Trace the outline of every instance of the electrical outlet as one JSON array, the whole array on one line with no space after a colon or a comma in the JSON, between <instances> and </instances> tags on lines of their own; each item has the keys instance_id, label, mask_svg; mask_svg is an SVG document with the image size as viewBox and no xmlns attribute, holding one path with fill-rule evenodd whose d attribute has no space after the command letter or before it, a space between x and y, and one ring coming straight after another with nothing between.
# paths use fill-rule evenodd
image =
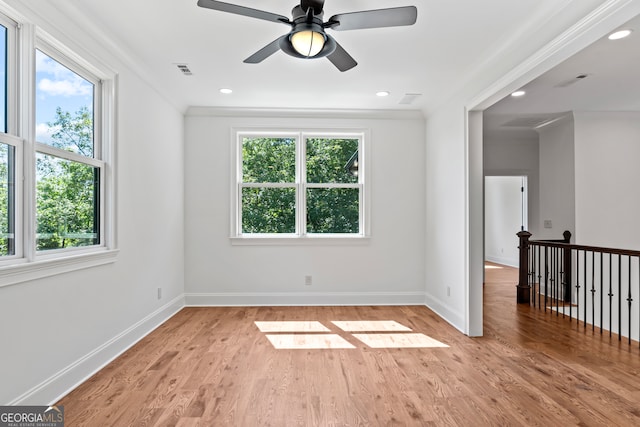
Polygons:
<instances>
[{"instance_id":1,"label":"electrical outlet","mask_svg":"<svg viewBox=\"0 0 640 427\"><path fill-rule=\"evenodd\" d=\"M162 288L157 288L157 298L159 301L162 297Z\"/></svg>"},{"instance_id":2,"label":"electrical outlet","mask_svg":"<svg viewBox=\"0 0 640 427\"><path fill-rule=\"evenodd\" d=\"M544 220L544 228L549 229L553 228L552 227L552 220Z\"/></svg>"},{"instance_id":3,"label":"electrical outlet","mask_svg":"<svg viewBox=\"0 0 640 427\"><path fill-rule=\"evenodd\" d=\"M450 286L447 286L447 297L450 297L450 290L451 292Z\"/></svg>"},{"instance_id":4,"label":"electrical outlet","mask_svg":"<svg viewBox=\"0 0 640 427\"><path fill-rule=\"evenodd\" d=\"M312 276L310 275L306 275L305 278L305 285L307 286L311 286L312 284Z\"/></svg>"}]
</instances>

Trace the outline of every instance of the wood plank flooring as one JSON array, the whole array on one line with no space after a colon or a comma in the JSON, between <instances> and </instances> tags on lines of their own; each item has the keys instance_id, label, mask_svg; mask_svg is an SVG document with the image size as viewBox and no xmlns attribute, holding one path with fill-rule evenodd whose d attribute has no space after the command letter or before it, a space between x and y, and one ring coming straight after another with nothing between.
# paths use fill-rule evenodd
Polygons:
<instances>
[{"instance_id":1,"label":"wood plank flooring","mask_svg":"<svg viewBox=\"0 0 640 427\"><path fill-rule=\"evenodd\" d=\"M569 323L567 319L514 303L517 272L509 268L487 269L485 288L485 337L468 338L423 306L373 307L264 307L186 308L59 402L65 406L66 426L460 426L625 426L640 425L640 353L636 342L632 347ZM254 322L318 321L330 332L300 332L307 334L333 334L355 347L340 349L276 349ZM371 331L349 332L331 321L394 321L412 331L378 331L374 333L423 334L449 347L413 348L372 348L353 336Z\"/></svg>"}]
</instances>

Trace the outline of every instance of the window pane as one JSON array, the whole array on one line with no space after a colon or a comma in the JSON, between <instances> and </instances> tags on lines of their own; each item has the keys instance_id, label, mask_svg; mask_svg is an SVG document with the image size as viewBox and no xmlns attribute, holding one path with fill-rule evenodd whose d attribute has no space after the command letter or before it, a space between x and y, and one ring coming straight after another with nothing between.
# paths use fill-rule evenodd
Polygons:
<instances>
[{"instance_id":1,"label":"window pane","mask_svg":"<svg viewBox=\"0 0 640 427\"><path fill-rule=\"evenodd\" d=\"M94 157L94 119L93 115L94 85L90 82L40 51L36 49L36 141L89 157Z\"/></svg>"},{"instance_id":2,"label":"window pane","mask_svg":"<svg viewBox=\"0 0 640 427\"><path fill-rule=\"evenodd\" d=\"M295 188L242 188L242 233L295 233Z\"/></svg>"},{"instance_id":3,"label":"window pane","mask_svg":"<svg viewBox=\"0 0 640 427\"><path fill-rule=\"evenodd\" d=\"M359 189L355 188L314 188L312 189L307 189L307 233L359 233Z\"/></svg>"},{"instance_id":4,"label":"window pane","mask_svg":"<svg viewBox=\"0 0 640 427\"><path fill-rule=\"evenodd\" d=\"M7 57L7 28L1 25L0 26L0 132L7 133Z\"/></svg>"},{"instance_id":5,"label":"window pane","mask_svg":"<svg viewBox=\"0 0 640 427\"><path fill-rule=\"evenodd\" d=\"M242 164L243 182L252 183L272 183L295 182L295 172L296 140L293 138L252 138L244 137L242 143Z\"/></svg>"},{"instance_id":6,"label":"window pane","mask_svg":"<svg viewBox=\"0 0 640 427\"><path fill-rule=\"evenodd\" d=\"M358 183L357 173L358 139L334 139L310 138L306 141L307 182L314 183Z\"/></svg>"},{"instance_id":7,"label":"window pane","mask_svg":"<svg viewBox=\"0 0 640 427\"><path fill-rule=\"evenodd\" d=\"M72 161L37 153L36 160L36 215L37 229L36 244L37 250L43 250L92 245L99 244L99 222L98 218L99 206L99 168Z\"/></svg>"},{"instance_id":8,"label":"window pane","mask_svg":"<svg viewBox=\"0 0 640 427\"><path fill-rule=\"evenodd\" d=\"M4 144L0 144L0 256L15 255L15 238L14 234L15 230L15 209L14 211L15 201L14 172L15 158L14 147Z\"/></svg>"}]
</instances>

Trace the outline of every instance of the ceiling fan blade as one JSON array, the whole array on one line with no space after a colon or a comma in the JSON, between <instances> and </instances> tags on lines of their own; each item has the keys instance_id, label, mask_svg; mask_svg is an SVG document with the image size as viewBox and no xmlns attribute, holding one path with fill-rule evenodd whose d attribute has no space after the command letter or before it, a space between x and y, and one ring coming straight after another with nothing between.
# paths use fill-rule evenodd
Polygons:
<instances>
[{"instance_id":1,"label":"ceiling fan blade","mask_svg":"<svg viewBox=\"0 0 640 427\"><path fill-rule=\"evenodd\" d=\"M245 63L249 63L253 64L262 62L263 60L277 52L280 48L280 41L285 37L287 37L287 35L280 37L267 45L243 61Z\"/></svg>"},{"instance_id":2,"label":"ceiling fan blade","mask_svg":"<svg viewBox=\"0 0 640 427\"><path fill-rule=\"evenodd\" d=\"M291 24L288 18L284 16L259 10L237 5L222 2L214 0L198 0L197 5L201 7L235 14L280 23Z\"/></svg>"},{"instance_id":3,"label":"ceiling fan blade","mask_svg":"<svg viewBox=\"0 0 640 427\"><path fill-rule=\"evenodd\" d=\"M309 8L313 8L314 12L315 16L316 15L320 14L323 10L324 2L324 0L301 0L300 6L305 13Z\"/></svg>"},{"instance_id":4,"label":"ceiling fan blade","mask_svg":"<svg viewBox=\"0 0 640 427\"><path fill-rule=\"evenodd\" d=\"M328 27L338 31L373 28L413 25L416 21L417 17L417 8L413 6L363 11L334 15L327 21Z\"/></svg>"},{"instance_id":5,"label":"ceiling fan blade","mask_svg":"<svg viewBox=\"0 0 640 427\"><path fill-rule=\"evenodd\" d=\"M357 65L357 63L344 49L341 45L336 42L336 46L335 51L326 57L333 63L333 65L337 68L342 72L349 70Z\"/></svg>"}]
</instances>

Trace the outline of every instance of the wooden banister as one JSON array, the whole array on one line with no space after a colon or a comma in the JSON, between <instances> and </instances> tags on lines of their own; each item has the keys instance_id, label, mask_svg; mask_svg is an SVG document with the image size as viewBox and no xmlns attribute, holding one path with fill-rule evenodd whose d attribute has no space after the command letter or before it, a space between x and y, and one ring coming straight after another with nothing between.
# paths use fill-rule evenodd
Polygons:
<instances>
[{"instance_id":1,"label":"wooden banister","mask_svg":"<svg viewBox=\"0 0 640 427\"><path fill-rule=\"evenodd\" d=\"M519 240L519 275L517 287L517 303L534 305L543 310L574 319L583 324L586 329L588 323L594 331L597 326L601 333L606 330L611 336L613 328L617 329L618 339L626 336L630 344L632 335L640 342L640 323L638 301L640 301L640 251L622 249L570 244L571 234L568 230L563 233L563 239L551 240L532 240L529 231L521 231L517 233Z\"/></svg>"}]
</instances>

